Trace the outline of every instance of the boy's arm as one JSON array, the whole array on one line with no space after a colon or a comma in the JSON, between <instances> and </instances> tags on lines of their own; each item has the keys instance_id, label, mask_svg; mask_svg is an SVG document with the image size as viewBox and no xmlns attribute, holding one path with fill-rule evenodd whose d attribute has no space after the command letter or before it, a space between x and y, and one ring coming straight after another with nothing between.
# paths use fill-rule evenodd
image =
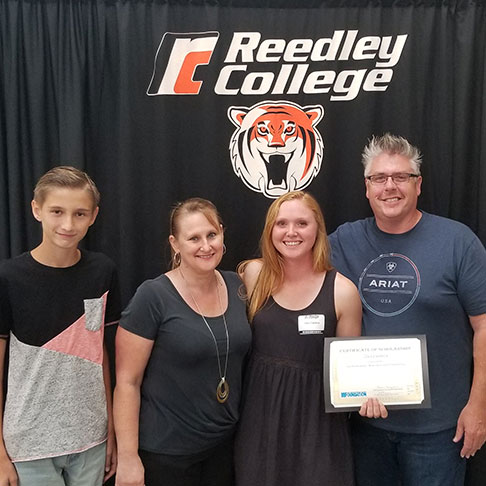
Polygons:
<instances>
[{"instance_id":1,"label":"boy's arm","mask_svg":"<svg viewBox=\"0 0 486 486\"><path fill-rule=\"evenodd\" d=\"M1 433L0 440L0 484L7 486L17 486L18 480L15 468L7 454L3 440L3 432ZM3 431L3 409L4 399L3 393L4 385L3 380L5 359L7 344L7 339L0 337L0 431Z\"/></svg>"},{"instance_id":2,"label":"boy's arm","mask_svg":"<svg viewBox=\"0 0 486 486\"><path fill-rule=\"evenodd\" d=\"M106 346L104 344L103 365L103 375L106 395L107 411L108 421L107 442L105 466L105 471L104 482L106 481L115 474L117 462L117 454L113 417L112 394L109 362L109 358Z\"/></svg>"},{"instance_id":3,"label":"boy's arm","mask_svg":"<svg viewBox=\"0 0 486 486\"><path fill-rule=\"evenodd\" d=\"M106 395L108 419L107 442L104 483L115 474L117 466L117 448L113 416L113 394L110 367L109 356L107 348L107 336L106 331L108 325L110 328L119 322L121 307L121 299L118 276L114 263L112 261L111 281L109 289L105 317L105 337L103 361L103 373ZM110 339L109 344L111 350L112 342Z\"/></svg>"}]
</instances>

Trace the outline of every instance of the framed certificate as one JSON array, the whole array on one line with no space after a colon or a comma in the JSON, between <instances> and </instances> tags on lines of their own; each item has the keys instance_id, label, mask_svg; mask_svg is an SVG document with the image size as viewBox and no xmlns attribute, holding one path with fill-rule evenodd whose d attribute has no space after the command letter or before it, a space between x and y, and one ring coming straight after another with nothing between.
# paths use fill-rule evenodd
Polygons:
<instances>
[{"instance_id":1,"label":"framed certificate","mask_svg":"<svg viewBox=\"0 0 486 486\"><path fill-rule=\"evenodd\" d=\"M375 397L381 400L388 410L412 408L431 408L426 341L425 335L411 335L409 336L382 336L335 338L325 338L324 347L324 395L326 412L357 411L367 398Z\"/></svg>"}]
</instances>

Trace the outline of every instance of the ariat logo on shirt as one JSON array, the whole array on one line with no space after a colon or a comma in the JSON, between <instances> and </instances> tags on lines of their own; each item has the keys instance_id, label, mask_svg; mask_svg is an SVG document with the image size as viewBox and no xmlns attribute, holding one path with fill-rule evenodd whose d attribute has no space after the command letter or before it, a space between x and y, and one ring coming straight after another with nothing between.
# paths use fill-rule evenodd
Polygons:
<instances>
[{"instance_id":1,"label":"ariat logo on shirt","mask_svg":"<svg viewBox=\"0 0 486 486\"><path fill-rule=\"evenodd\" d=\"M381 256L371 261L361 274L358 285L358 289L364 306L369 310L379 316L390 317L400 314L410 307L418 296L421 284L419 271L415 264L406 256L395 253L382 254Z\"/></svg>"}]
</instances>

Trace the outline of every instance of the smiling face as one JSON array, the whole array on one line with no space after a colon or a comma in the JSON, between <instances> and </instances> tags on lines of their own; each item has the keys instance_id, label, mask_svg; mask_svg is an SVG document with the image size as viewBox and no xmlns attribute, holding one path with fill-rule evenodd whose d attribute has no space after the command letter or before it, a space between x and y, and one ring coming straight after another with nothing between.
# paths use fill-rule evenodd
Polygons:
<instances>
[{"instance_id":1,"label":"smiling face","mask_svg":"<svg viewBox=\"0 0 486 486\"><path fill-rule=\"evenodd\" d=\"M35 218L42 223L43 236L42 245L45 250L55 252L59 250L77 250L78 244L85 236L89 228L94 222L98 213L98 207L93 207L93 199L90 193L84 189L54 187L49 189L42 203L32 200L32 210Z\"/></svg>"},{"instance_id":2,"label":"smiling face","mask_svg":"<svg viewBox=\"0 0 486 486\"><path fill-rule=\"evenodd\" d=\"M284 259L307 258L312 258L312 250L316 241L318 226L313 212L301 199L295 199L281 203L279 211L272 230L272 242L276 250L281 254Z\"/></svg>"},{"instance_id":3,"label":"smiling face","mask_svg":"<svg viewBox=\"0 0 486 486\"><path fill-rule=\"evenodd\" d=\"M215 227L206 217L203 213L199 211L181 214L177 220L177 228L176 235L170 235L169 240L174 252L179 253L181 257L181 267L186 271L193 271L197 273L202 273L214 270L220 262L223 254L223 231L221 227Z\"/></svg>"},{"instance_id":4,"label":"smiling face","mask_svg":"<svg viewBox=\"0 0 486 486\"><path fill-rule=\"evenodd\" d=\"M399 233L407 231L414 226L420 214L417 208L417 201L421 191L422 177L417 177L403 183L397 184L389 177L385 184L373 184L366 179L366 196L369 200L370 205L375 216L378 227L386 232ZM369 175L383 174L388 175L399 173L414 173L410 162L405 156L383 153L373 159L369 168Z\"/></svg>"}]
</instances>

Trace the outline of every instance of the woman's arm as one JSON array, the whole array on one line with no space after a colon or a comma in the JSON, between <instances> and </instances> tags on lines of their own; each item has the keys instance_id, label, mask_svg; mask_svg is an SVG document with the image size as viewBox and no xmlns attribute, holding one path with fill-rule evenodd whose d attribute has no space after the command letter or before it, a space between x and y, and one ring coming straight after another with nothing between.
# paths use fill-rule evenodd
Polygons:
<instances>
[{"instance_id":1,"label":"woman's arm","mask_svg":"<svg viewBox=\"0 0 486 486\"><path fill-rule=\"evenodd\" d=\"M339 337L352 336L361 336L362 309L361 301L356 287L348 278L337 272L334 287L334 295L337 323L336 335Z\"/></svg>"},{"instance_id":2,"label":"woman's arm","mask_svg":"<svg viewBox=\"0 0 486 486\"><path fill-rule=\"evenodd\" d=\"M153 347L154 341L139 336L119 327L116 336L116 384L114 396L113 412L118 451L118 463L115 486L144 486L144 469L138 454L139 436L140 389L145 369Z\"/></svg>"},{"instance_id":3,"label":"woman's arm","mask_svg":"<svg viewBox=\"0 0 486 486\"><path fill-rule=\"evenodd\" d=\"M258 259L250 260L246 262L242 265L238 267L238 273L240 277L243 281L245 285L248 297L250 297L254 289L259 275L262 267L262 261Z\"/></svg>"}]
</instances>

